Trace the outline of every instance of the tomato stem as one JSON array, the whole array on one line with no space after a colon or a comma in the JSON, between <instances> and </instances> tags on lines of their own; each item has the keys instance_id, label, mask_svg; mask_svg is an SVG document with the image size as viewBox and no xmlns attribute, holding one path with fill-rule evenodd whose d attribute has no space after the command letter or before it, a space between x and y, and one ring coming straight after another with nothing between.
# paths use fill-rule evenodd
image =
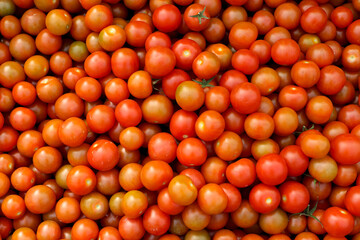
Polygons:
<instances>
[{"instance_id":1,"label":"tomato stem","mask_svg":"<svg viewBox=\"0 0 360 240\"><path fill-rule=\"evenodd\" d=\"M295 136L299 136L301 133L306 131L309 130L315 129L315 125L313 123L310 128L307 128L304 124L301 131L297 131L293 133Z\"/></svg>"},{"instance_id":2,"label":"tomato stem","mask_svg":"<svg viewBox=\"0 0 360 240\"><path fill-rule=\"evenodd\" d=\"M199 14L193 15L192 15L189 17L198 18L199 24L201 24L202 19L210 19L210 18L204 15L205 9L206 11L206 5L203 10L199 12L197 13Z\"/></svg>"},{"instance_id":3,"label":"tomato stem","mask_svg":"<svg viewBox=\"0 0 360 240\"><path fill-rule=\"evenodd\" d=\"M209 83L215 78L215 76L213 77L208 80L204 79L200 81L193 79L193 81L201 85L202 88L211 87L213 87L213 85Z\"/></svg>"},{"instance_id":4,"label":"tomato stem","mask_svg":"<svg viewBox=\"0 0 360 240\"><path fill-rule=\"evenodd\" d=\"M299 213L296 213L289 216L293 216L296 215L310 217L317 221L317 223L318 221L323 228L323 225L319 219L313 215L316 210L318 205L318 201L317 200L313 208L310 209L310 205L309 203L307 207L303 212Z\"/></svg>"}]
</instances>

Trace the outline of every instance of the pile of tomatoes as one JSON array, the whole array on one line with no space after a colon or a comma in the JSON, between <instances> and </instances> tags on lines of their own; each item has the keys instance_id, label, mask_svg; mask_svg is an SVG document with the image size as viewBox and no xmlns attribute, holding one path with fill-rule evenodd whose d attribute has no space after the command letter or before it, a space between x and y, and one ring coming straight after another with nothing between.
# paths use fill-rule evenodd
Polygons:
<instances>
[{"instance_id":1,"label":"pile of tomatoes","mask_svg":"<svg viewBox=\"0 0 360 240\"><path fill-rule=\"evenodd\" d=\"M0 0L0 240L55 240L62 239L85 240L181 240L290 240L360 240L360 110L359 101L360 67L360 0L50 0Z\"/></svg>"}]
</instances>

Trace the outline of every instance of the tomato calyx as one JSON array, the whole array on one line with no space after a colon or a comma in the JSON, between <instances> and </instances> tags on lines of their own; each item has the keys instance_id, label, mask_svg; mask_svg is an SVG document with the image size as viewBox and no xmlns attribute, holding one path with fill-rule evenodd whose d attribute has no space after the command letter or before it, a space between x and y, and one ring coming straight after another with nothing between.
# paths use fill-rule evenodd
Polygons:
<instances>
[{"instance_id":1,"label":"tomato calyx","mask_svg":"<svg viewBox=\"0 0 360 240\"><path fill-rule=\"evenodd\" d=\"M201 79L203 80L199 81L195 79L193 79L193 81L199 84L201 84L199 85L203 88L211 87L210 88L215 86L211 84L210 85L211 81L215 78L215 76L207 80L205 79Z\"/></svg>"},{"instance_id":2,"label":"tomato calyx","mask_svg":"<svg viewBox=\"0 0 360 240\"><path fill-rule=\"evenodd\" d=\"M210 19L210 18L204 15L205 9L206 11L206 5L203 10L199 12L197 12L199 13L195 15L191 15L190 17L197 18L199 22L200 25L201 23L203 18L204 19Z\"/></svg>"},{"instance_id":3,"label":"tomato calyx","mask_svg":"<svg viewBox=\"0 0 360 240\"><path fill-rule=\"evenodd\" d=\"M321 221L315 216L313 215L316 210L318 205L318 201L317 200L313 208L310 209L310 204L308 204L307 208L302 212L301 213L297 213L290 215L290 217L293 216L297 216L295 215L310 217L317 221L317 223L318 221L323 228L323 225Z\"/></svg>"},{"instance_id":4,"label":"tomato calyx","mask_svg":"<svg viewBox=\"0 0 360 240\"><path fill-rule=\"evenodd\" d=\"M301 133L306 131L309 130L315 129L315 125L313 123L310 128L306 127L305 125L303 126L301 131L297 131L293 133L296 137L300 135Z\"/></svg>"}]
</instances>

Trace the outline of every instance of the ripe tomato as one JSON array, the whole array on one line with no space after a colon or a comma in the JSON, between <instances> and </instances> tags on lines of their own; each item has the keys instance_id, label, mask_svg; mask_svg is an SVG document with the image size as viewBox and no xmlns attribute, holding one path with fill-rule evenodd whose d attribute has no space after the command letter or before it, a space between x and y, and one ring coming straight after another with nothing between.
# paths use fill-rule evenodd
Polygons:
<instances>
[{"instance_id":1,"label":"ripe tomato","mask_svg":"<svg viewBox=\"0 0 360 240\"><path fill-rule=\"evenodd\" d=\"M256 166L256 172L260 181L261 181L266 184L271 185L277 185L285 181L286 178L288 173L288 169L285 160L281 155L275 154L269 154L262 157L257 161Z\"/></svg>"},{"instance_id":2,"label":"ripe tomato","mask_svg":"<svg viewBox=\"0 0 360 240\"><path fill-rule=\"evenodd\" d=\"M177 158L181 164L185 165L186 166L199 166L203 164L206 160L207 156L207 150L203 142L196 138L187 138L183 140L182 140L178 146L177 151Z\"/></svg>"},{"instance_id":3,"label":"ripe tomato","mask_svg":"<svg viewBox=\"0 0 360 240\"><path fill-rule=\"evenodd\" d=\"M253 23L240 21L232 26L230 30L229 37L229 41L230 43L236 50L249 48L253 42L257 39L258 35L258 30L256 26Z\"/></svg>"},{"instance_id":4,"label":"ripe tomato","mask_svg":"<svg viewBox=\"0 0 360 240\"><path fill-rule=\"evenodd\" d=\"M175 160L176 156L177 144L175 138L171 135L167 133L158 133L151 137L151 138L148 144L148 152L149 156L151 159L164 161L169 163Z\"/></svg>"},{"instance_id":5,"label":"ripe tomato","mask_svg":"<svg viewBox=\"0 0 360 240\"><path fill-rule=\"evenodd\" d=\"M180 26L181 22L181 14L179 9L175 6L171 4L165 4L165 5L158 7L153 13L152 19L154 26L162 32L170 32L174 31Z\"/></svg>"},{"instance_id":6,"label":"ripe tomato","mask_svg":"<svg viewBox=\"0 0 360 240\"><path fill-rule=\"evenodd\" d=\"M299 46L294 40L290 39L280 39L274 43L271 49L271 56L272 58L277 64L282 65L291 65L298 61L300 54L300 48Z\"/></svg>"},{"instance_id":7,"label":"ripe tomato","mask_svg":"<svg viewBox=\"0 0 360 240\"><path fill-rule=\"evenodd\" d=\"M199 190L198 197L198 203L200 208L207 214L211 215L218 214L224 211L226 208L228 200L228 197L220 186L214 183L209 183L205 185Z\"/></svg>"},{"instance_id":8,"label":"ripe tomato","mask_svg":"<svg viewBox=\"0 0 360 240\"><path fill-rule=\"evenodd\" d=\"M78 195L85 195L91 192L92 192L96 185L96 176L95 174L89 167L80 165L72 168L68 174L66 178L66 183L69 189L74 193Z\"/></svg>"},{"instance_id":9,"label":"ripe tomato","mask_svg":"<svg viewBox=\"0 0 360 240\"><path fill-rule=\"evenodd\" d=\"M111 69L115 76L122 79L128 79L132 73L133 73L139 69L139 63L140 65L139 59L135 51L129 48L120 48L113 53L111 57Z\"/></svg>"},{"instance_id":10,"label":"ripe tomato","mask_svg":"<svg viewBox=\"0 0 360 240\"><path fill-rule=\"evenodd\" d=\"M249 114L254 112L258 110L260 106L261 100L261 95L259 90L256 86L255 84L245 82L238 85L232 89L230 96L230 100L232 105L236 111L242 114Z\"/></svg>"},{"instance_id":11,"label":"ripe tomato","mask_svg":"<svg viewBox=\"0 0 360 240\"><path fill-rule=\"evenodd\" d=\"M109 55L102 51L98 51L91 53L86 59L84 63L84 69L87 74L91 77L96 78L101 78L107 76L111 71L111 63L110 65L111 60Z\"/></svg>"},{"instance_id":12,"label":"ripe tomato","mask_svg":"<svg viewBox=\"0 0 360 240\"><path fill-rule=\"evenodd\" d=\"M226 161L230 161L234 160L240 156L242 152L243 148L243 143L241 137L235 133L231 131L225 131L215 140L214 145L214 150L217 156L222 159Z\"/></svg>"},{"instance_id":13,"label":"ripe tomato","mask_svg":"<svg viewBox=\"0 0 360 240\"><path fill-rule=\"evenodd\" d=\"M182 206L186 206L191 204L196 200L198 193L197 189L191 179L191 178L185 175L178 175L171 180L168 187L168 193L171 199L173 202Z\"/></svg>"},{"instance_id":14,"label":"ripe tomato","mask_svg":"<svg viewBox=\"0 0 360 240\"><path fill-rule=\"evenodd\" d=\"M275 125L274 124L274 120L268 114L262 113L252 113L245 119L244 126L245 131L249 137L250 137L257 140L263 140L268 138L273 134Z\"/></svg>"},{"instance_id":15,"label":"ripe tomato","mask_svg":"<svg viewBox=\"0 0 360 240\"><path fill-rule=\"evenodd\" d=\"M347 211L344 209L337 207L331 207L327 209L326 209L323 215L322 216L321 221L327 233L335 237L343 237L351 232L353 228L354 224L354 219L352 215Z\"/></svg>"},{"instance_id":16,"label":"ripe tomato","mask_svg":"<svg viewBox=\"0 0 360 240\"><path fill-rule=\"evenodd\" d=\"M218 138L223 132L225 128L225 122L221 114L217 112L212 110L208 110L208 111L203 112L197 119L195 123L195 131L198 137L203 140L206 141L212 141Z\"/></svg>"},{"instance_id":17,"label":"ripe tomato","mask_svg":"<svg viewBox=\"0 0 360 240\"><path fill-rule=\"evenodd\" d=\"M310 201L310 195L306 187L302 184L295 181L287 181L280 186L279 189L281 197L280 207L287 212L292 213L298 213L304 211L308 205Z\"/></svg>"},{"instance_id":18,"label":"ripe tomato","mask_svg":"<svg viewBox=\"0 0 360 240\"><path fill-rule=\"evenodd\" d=\"M338 163L343 164L355 164L357 163L359 159L358 158L359 154L357 146L360 144L360 139L357 137L353 135L349 134L343 134L336 137L331 141L330 148L330 153L331 155Z\"/></svg>"},{"instance_id":19,"label":"ripe tomato","mask_svg":"<svg viewBox=\"0 0 360 240\"><path fill-rule=\"evenodd\" d=\"M194 112L187 111L181 109L177 111L176 111L171 118L170 123L170 131L173 136L178 140L182 140L189 137L194 137L196 136L195 129L195 124L198 117Z\"/></svg>"},{"instance_id":20,"label":"ripe tomato","mask_svg":"<svg viewBox=\"0 0 360 240\"><path fill-rule=\"evenodd\" d=\"M200 108L203 104L205 100L205 94L203 89L200 84L197 83L193 81L185 81L181 83L180 83L176 89L175 97L176 101L181 108L186 111L194 111Z\"/></svg>"},{"instance_id":21,"label":"ripe tomato","mask_svg":"<svg viewBox=\"0 0 360 240\"><path fill-rule=\"evenodd\" d=\"M245 74L249 75L255 73L257 69L258 71L259 65L259 58L253 51L246 49L241 49L239 50L233 54L231 61L233 67L237 70Z\"/></svg>"},{"instance_id":22,"label":"ripe tomato","mask_svg":"<svg viewBox=\"0 0 360 240\"><path fill-rule=\"evenodd\" d=\"M210 14L208 10L205 8L207 7L200 4L196 3L190 5L185 9L184 16L184 20L187 27L193 31L201 31L203 30L209 25L210 21Z\"/></svg>"},{"instance_id":23,"label":"ripe tomato","mask_svg":"<svg viewBox=\"0 0 360 240\"><path fill-rule=\"evenodd\" d=\"M143 225L145 230L149 233L155 235L161 235L165 234L168 230L170 226L170 216L162 211L160 209L157 205L153 205L148 208L145 212L143 218Z\"/></svg>"},{"instance_id":24,"label":"ripe tomato","mask_svg":"<svg viewBox=\"0 0 360 240\"><path fill-rule=\"evenodd\" d=\"M321 7L315 6L311 7L304 11L300 19L300 23L305 32L311 33L315 33L319 32L325 27L327 19L328 18L326 13Z\"/></svg>"},{"instance_id":25,"label":"ripe tomato","mask_svg":"<svg viewBox=\"0 0 360 240\"><path fill-rule=\"evenodd\" d=\"M256 185L251 189L249 196L249 202L252 208L256 211L263 214L271 212L278 208L278 207L280 203L280 195L279 190L275 187L261 183Z\"/></svg>"},{"instance_id":26,"label":"ripe tomato","mask_svg":"<svg viewBox=\"0 0 360 240\"><path fill-rule=\"evenodd\" d=\"M163 188L167 186L173 176L173 172L169 164L163 161L154 160L145 164L141 170L140 177L141 177L141 181L144 186L151 191L157 190L161 190Z\"/></svg>"},{"instance_id":27,"label":"ripe tomato","mask_svg":"<svg viewBox=\"0 0 360 240\"><path fill-rule=\"evenodd\" d=\"M153 47L148 50L145 56L145 69L152 75L156 77L162 77L170 73L174 68L176 64L176 58L174 52L170 49L165 47L159 46L155 47Z\"/></svg>"},{"instance_id":28,"label":"ripe tomato","mask_svg":"<svg viewBox=\"0 0 360 240\"><path fill-rule=\"evenodd\" d=\"M296 145L289 145L281 150L280 155L285 159L288 169L288 175L293 177L302 175L307 169L309 164L309 160L307 156L303 153L300 147Z\"/></svg>"},{"instance_id":29,"label":"ripe tomato","mask_svg":"<svg viewBox=\"0 0 360 240\"><path fill-rule=\"evenodd\" d=\"M29 211L33 213L38 214L48 213L51 209L55 207L56 201L56 196L54 192L51 188L44 185L37 185L30 188L25 196L24 200L26 207Z\"/></svg>"},{"instance_id":30,"label":"ripe tomato","mask_svg":"<svg viewBox=\"0 0 360 240\"><path fill-rule=\"evenodd\" d=\"M92 144L88 150L87 155L87 159L90 165L94 168L101 171L105 171L109 170L113 168L118 164L119 158L119 154L118 149L115 144L110 141L106 140L98 140Z\"/></svg>"},{"instance_id":31,"label":"ripe tomato","mask_svg":"<svg viewBox=\"0 0 360 240\"><path fill-rule=\"evenodd\" d=\"M99 231L99 229L95 221L85 218L83 219L77 220L74 224L71 230L71 235L74 240L82 239L84 238L88 239L97 238Z\"/></svg>"},{"instance_id":32,"label":"ripe tomato","mask_svg":"<svg viewBox=\"0 0 360 240\"><path fill-rule=\"evenodd\" d=\"M226 176L229 182L235 186L239 188L243 188L248 186L252 184L255 181L256 177L255 163L249 159L243 158L231 164L230 163L226 170ZM238 178L241 174L242 178Z\"/></svg>"}]
</instances>

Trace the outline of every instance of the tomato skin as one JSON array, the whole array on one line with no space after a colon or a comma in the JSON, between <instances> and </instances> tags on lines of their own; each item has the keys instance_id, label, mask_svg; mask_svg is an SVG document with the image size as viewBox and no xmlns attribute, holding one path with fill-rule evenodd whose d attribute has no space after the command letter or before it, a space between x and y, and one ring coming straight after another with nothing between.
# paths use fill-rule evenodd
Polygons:
<instances>
[{"instance_id":1,"label":"tomato skin","mask_svg":"<svg viewBox=\"0 0 360 240\"><path fill-rule=\"evenodd\" d=\"M162 78L162 83L161 81L163 91L168 98L174 100L175 98L176 89L180 83L184 82L185 81L189 81L191 80L189 75L184 71L180 69L174 69L174 70ZM173 50L175 54L176 58L176 52ZM177 59L177 65L179 61Z\"/></svg>"},{"instance_id":2,"label":"tomato skin","mask_svg":"<svg viewBox=\"0 0 360 240\"><path fill-rule=\"evenodd\" d=\"M194 73L198 78L203 79L209 79L215 76L219 72L220 68L220 64L221 64L219 59L214 53L206 51L204 51L197 55L192 64L192 69Z\"/></svg>"},{"instance_id":3,"label":"tomato skin","mask_svg":"<svg viewBox=\"0 0 360 240\"><path fill-rule=\"evenodd\" d=\"M86 121L90 130L96 133L103 133L107 132L114 126L115 120L115 116L114 111L111 107L104 105L98 105L94 107L87 113L86 117Z\"/></svg>"},{"instance_id":4,"label":"tomato skin","mask_svg":"<svg viewBox=\"0 0 360 240\"><path fill-rule=\"evenodd\" d=\"M225 122L221 114L217 112L212 110L208 110L208 111L203 112L198 118L195 123L195 131L198 137L203 140L206 141L212 141L218 138L223 132L225 128Z\"/></svg>"},{"instance_id":5,"label":"tomato skin","mask_svg":"<svg viewBox=\"0 0 360 240\"><path fill-rule=\"evenodd\" d=\"M21 217L25 214L26 208L25 204L24 199L19 196L11 194L5 197L3 202L1 206L1 210L5 217L9 219L16 219Z\"/></svg>"},{"instance_id":6,"label":"tomato skin","mask_svg":"<svg viewBox=\"0 0 360 240\"><path fill-rule=\"evenodd\" d=\"M258 212L264 214L271 212L278 208L278 207L280 203L280 194L277 188L275 187L261 183L256 185L251 189L249 196L249 202L253 209Z\"/></svg>"},{"instance_id":7,"label":"tomato skin","mask_svg":"<svg viewBox=\"0 0 360 240\"><path fill-rule=\"evenodd\" d=\"M136 101L129 99L125 99L122 101L116 106L115 111L115 115L116 119L120 124L123 127L130 127L138 125L141 121L142 117L142 112L140 107Z\"/></svg>"},{"instance_id":8,"label":"tomato skin","mask_svg":"<svg viewBox=\"0 0 360 240\"><path fill-rule=\"evenodd\" d=\"M301 26L306 32L311 33L316 33L320 31L324 28L326 24L327 18L326 12L320 7L314 6L315 7L311 7L304 12L303 13L300 19L300 22Z\"/></svg>"},{"instance_id":9,"label":"tomato skin","mask_svg":"<svg viewBox=\"0 0 360 240\"><path fill-rule=\"evenodd\" d=\"M287 212L292 213L298 213L304 211L308 205L310 201L310 196L309 192L306 187L302 184L295 181L287 181L280 186L279 189L281 196L281 198L280 207Z\"/></svg>"},{"instance_id":10,"label":"tomato skin","mask_svg":"<svg viewBox=\"0 0 360 240\"><path fill-rule=\"evenodd\" d=\"M102 51L96 51L89 55L86 59L84 63L84 67L85 71L90 77L97 78L101 78L107 76L111 71L111 60L109 55Z\"/></svg>"},{"instance_id":11,"label":"tomato skin","mask_svg":"<svg viewBox=\"0 0 360 240\"><path fill-rule=\"evenodd\" d=\"M360 0L305 0L301 1L269 0L94 0L0 0L0 172L0 239L102 239L188 240L263 239L275 240L346 239L360 240L360 94ZM318 204L313 214L324 226L313 218L299 214Z\"/></svg>"},{"instance_id":12,"label":"tomato skin","mask_svg":"<svg viewBox=\"0 0 360 240\"><path fill-rule=\"evenodd\" d=\"M287 177L288 171L286 163L284 158L281 156L277 154L269 154L262 157L257 161L256 168L256 172L260 181L261 181L266 184L271 185L277 185L285 181L286 177Z\"/></svg>"},{"instance_id":13,"label":"tomato skin","mask_svg":"<svg viewBox=\"0 0 360 240\"><path fill-rule=\"evenodd\" d=\"M176 204L182 206L186 206L192 204L196 199L198 195L198 191L191 178L183 174L180 174L172 179L169 184L168 189L168 194L172 201ZM180 191L183 194L179 194Z\"/></svg>"},{"instance_id":14,"label":"tomato skin","mask_svg":"<svg viewBox=\"0 0 360 240\"><path fill-rule=\"evenodd\" d=\"M163 32L170 32L174 31L180 26L181 22L181 15L180 10L175 6L170 4L166 4L156 9L153 13L152 20L156 28Z\"/></svg>"},{"instance_id":15,"label":"tomato skin","mask_svg":"<svg viewBox=\"0 0 360 240\"><path fill-rule=\"evenodd\" d=\"M222 159L226 161L230 161L234 160L240 156L242 152L243 148L243 143L241 137L237 134L231 131L225 131L215 140L214 145L214 150L217 156Z\"/></svg>"},{"instance_id":16,"label":"tomato skin","mask_svg":"<svg viewBox=\"0 0 360 240\"><path fill-rule=\"evenodd\" d=\"M87 239L97 238L99 231L99 229L95 221L85 218L77 221L74 224L71 231L71 235L74 240L79 240L84 238Z\"/></svg>"},{"instance_id":17,"label":"tomato skin","mask_svg":"<svg viewBox=\"0 0 360 240\"><path fill-rule=\"evenodd\" d=\"M88 150L87 157L87 159L90 165L94 168L101 171L107 171L112 169L118 164L119 154L118 149L114 143L110 141L106 140L99 140L95 142L94 142Z\"/></svg>"},{"instance_id":18,"label":"tomato skin","mask_svg":"<svg viewBox=\"0 0 360 240\"><path fill-rule=\"evenodd\" d=\"M173 44L172 49L176 57L176 66L181 69L186 70L191 70L194 59L201 53L201 49L199 45L194 40L188 39L180 39Z\"/></svg>"},{"instance_id":19,"label":"tomato skin","mask_svg":"<svg viewBox=\"0 0 360 240\"><path fill-rule=\"evenodd\" d=\"M294 64L291 69L291 77L296 84L301 87L305 88L309 88L315 85L319 80L321 76L321 74L320 69L316 63L310 60L301 60Z\"/></svg>"},{"instance_id":20,"label":"tomato skin","mask_svg":"<svg viewBox=\"0 0 360 240\"><path fill-rule=\"evenodd\" d=\"M152 75L156 77L162 77L170 73L174 68L176 63L176 59L175 55L171 49L164 47L159 46L157 47L153 47L149 49L146 54L145 59L145 69Z\"/></svg>"},{"instance_id":21,"label":"tomato skin","mask_svg":"<svg viewBox=\"0 0 360 240\"><path fill-rule=\"evenodd\" d=\"M325 96L320 95L322 96L317 96L310 99L307 104L305 109L306 115L311 122L318 124L322 124L326 122L330 119L333 109L333 104L330 99Z\"/></svg>"},{"instance_id":22,"label":"tomato skin","mask_svg":"<svg viewBox=\"0 0 360 240\"><path fill-rule=\"evenodd\" d=\"M267 139L273 134L275 126L274 123L273 118L271 118L268 114L262 113L252 113L245 119L244 128L248 136L256 140L263 140Z\"/></svg>"},{"instance_id":23,"label":"tomato skin","mask_svg":"<svg viewBox=\"0 0 360 240\"><path fill-rule=\"evenodd\" d=\"M178 104L183 110L190 111L194 111L199 109L203 104L205 100L205 94L203 88L197 83L193 81L185 81L181 83L180 83L176 89L175 98L175 99Z\"/></svg>"},{"instance_id":24,"label":"tomato skin","mask_svg":"<svg viewBox=\"0 0 360 240\"><path fill-rule=\"evenodd\" d=\"M159 124L164 124L169 122L173 113L173 107L172 103L166 96L157 94L159 95L152 95L145 99L142 104L141 107L142 112L144 120L150 123Z\"/></svg>"},{"instance_id":25,"label":"tomato skin","mask_svg":"<svg viewBox=\"0 0 360 240\"><path fill-rule=\"evenodd\" d=\"M128 79L132 73L133 73L139 69L139 65L140 65L139 59L135 51L129 48L120 48L113 53L111 57L111 69L115 76L122 79Z\"/></svg>"},{"instance_id":26,"label":"tomato skin","mask_svg":"<svg viewBox=\"0 0 360 240\"><path fill-rule=\"evenodd\" d=\"M87 132L87 127L85 123L82 119L75 117L70 117L61 123L58 130L58 135L61 142L62 143L70 147L77 147L81 145L86 140Z\"/></svg>"},{"instance_id":27,"label":"tomato skin","mask_svg":"<svg viewBox=\"0 0 360 240\"><path fill-rule=\"evenodd\" d=\"M294 177L302 175L307 169L309 165L309 158L304 154L299 146L295 145L291 145L286 147L281 150L280 155L285 159L288 169L288 175Z\"/></svg>"},{"instance_id":28,"label":"tomato skin","mask_svg":"<svg viewBox=\"0 0 360 240\"><path fill-rule=\"evenodd\" d=\"M187 138L183 140L182 140L178 146L177 151L177 157L180 163L186 166L199 166L203 164L206 160L207 156L207 150L205 146L199 139L195 138Z\"/></svg>"},{"instance_id":29,"label":"tomato skin","mask_svg":"<svg viewBox=\"0 0 360 240\"><path fill-rule=\"evenodd\" d=\"M178 140L183 140L183 139L196 136L195 128L195 124L198 117L194 112L187 111L180 109L173 114L170 121L170 131L173 136Z\"/></svg>"},{"instance_id":30,"label":"tomato skin","mask_svg":"<svg viewBox=\"0 0 360 240\"><path fill-rule=\"evenodd\" d=\"M55 207L56 200L56 196L54 192L50 187L43 185L37 185L32 187L28 190L26 195L24 199L26 207L30 212L37 214L43 214L48 212L54 207Z\"/></svg>"},{"instance_id":31,"label":"tomato skin","mask_svg":"<svg viewBox=\"0 0 360 240\"><path fill-rule=\"evenodd\" d=\"M230 93L234 87L239 84L244 82L248 82L248 80L246 76L242 72L232 69L223 73L219 81L219 85L225 87Z\"/></svg>"},{"instance_id":32,"label":"tomato skin","mask_svg":"<svg viewBox=\"0 0 360 240\"><path fill-rule=\"evenodd\" d=\"M231 59L232 66L237 70L247 75L254 74L259 67L259 58L255 53L250 50L246 49L241 49L236 52L233 55Z\"/></svg>"},{"instance_id":33,"label":"tomato skin","mask_svg":"<svg viewBox=\"0 0 360 240\"><path fill-rule=\"evenodd\" d=\"M223 190L218 184L212 183L208 183L201 188L198 193L197 202L202 210L207 214L209 215L213 215L222 213L226 208L228 200L227 196Z\"/></svg>"},{"instance_id":34,"label":"tomato skin","mask_svg":"<svg viewBox=\"0 0 360 240\"><path fill-rule=\"evenodd\" d=\"M281 39L277 41L276 41L274 45L272 46L271 51L271 56L272 58L277 64L286 66L287 65L291 65L295 63L299 58L300 54L300 48L299 46L294 40L290 39Z\"/></svg>"},{"instance_id":35,"label":"tomato skin","mask_svg":"<svg viewBox=\"0 0 360 240\"><path fill-rule=\"evenodd\" d=\"M334 138L331 142L330 150L330 154L338 163L343 164L355 164L359 162L360 152L360 139L357 137L351 134L343 134Z\"/></svg>"},{"instance_id":36,"label":"tomato skin","mask_svg":"<svg viewBox=\"0 0 360 240\"><path fill-rule=\"evenodd\" d=\"M288 217L286 213L287 212L285 212L279 208L277 208L277 209L269 213L260 215L259 220L259 225L261 229L265 232L269 234L278 234L282 232L286 229L288 221Z\"/></svg>"},{"instance_id":37,"label":"tomato skin","mask_svg":"<svg viewBox=\"0 0 360 240\"><path fill-rule=\"evenodd\" d=\"M143 225L145 230L149 233L157 236L165 234L168 230L170 226L170 216L162 211L160 209L157 205L153 205L148 208L145 212L143 218Z\"/></svg>"},{"instance_id":38,"label":"tomato skin","mask_svg":"<svg viewBox=\"0 0 360 240\"><path fill-rule=\"evenodd\" d=\"M89 167L80 165L72 168L67 176L66 181L67 185L72 192L78 195L85 195L91 192L92 192L96 185L96 176L95 174Z\"/></svg>"},{"instance_id":39,"label":"tomato skin","mask_svg":"<svg viewBox=\"0 0 360 240\"><path fill-rule=\"evenodd\" d=\"M248 49L255 40L257 39L258 35L258 30L255 24L248 22L244 22L240 21L232 26L230 30L229 37L229 41L232 46L237 50L242 49Z\"/></svg>"},{"instance_id":40,"label":"tomato skin","mask_svg":"<svg viewBox=\"0 0 360 240\"><path fill-rule=\"evenodd\" d=\"M201 31L203 30L209 25L210 21L210 16L209 12L206 8L206 7L200 4L196 3L187 7L184 13L184 20L187 26L193 31ZM204 11L202 16L201 19L197 17L191 17L195 15L197 15L202 11Z\"/></svg>"},{"instance_id":41,"label":"tomato skin","mask_svg":"<svg viewBox=\"0 0 360 240\"><path fill-rule=\"evenodd\" d=\"M359 206L357 203L358 200L360 196L360 186L353 186L346 192L345 199L345 206L346 208L352 215L360 217L360 211Z\"/></svg>"},{"instance_id":42,"label":"tomato skin","mask_svg":"<svg viewBox=\"0 0 360 240\"><path fill-rule=\"evenodd\" d=\"M247 82L245 82L238 85L232 89L230 96L230 100L232 105L236 111L242 114L249 114L254 112L258 110L260 106L261 100L261 95L259 89L255 86L257 85Z\"/></svg>"},{"instance_id":43,"label":"tomato skin","mask_svg":"<svg viewBox=\"0 0 360 240\"><path fill-rule=\"evenodd\" d=\"M142 219L141 217L137 218L131 218L124 216L120 219L118 228L121 236L124 239L129 239L140 240L144 236L145 232Z\"/></svg>"},{"instance_id":44,"label":"tomato skin","mask_svg":"<svg viewBox=\"0 0 360 240\"><path fill-rule=\"evenodd\" d=\"M344 209L337 207L331 207L327 209L326 209L321 219L321 221L327 233L335 237L344 237L344 236L349 234L353 229L354 223L354 219L352 215L347 211Z\"/></svg>"},{"instance_id":45,"label":"tomato skin","mask_svg":"<svg viewBox=\"0 0 360 240\"><path fill-rule=\"evenodd\" d=\"M353 44L359 44L360 42L358 38L359 34L359 32L360 20L356 20L349 25L346 30L346 37L349 42Z\"/></svg>"},{"instance_id":46,"label":"tomato skin","mask_svg":"<svg viewBox=\"0 0 360 240\"><path fill-rule=\"evenodd\" d=\"M175 160L176 156L177 144L174 137L171 135L167 133L156 133L150 140L148 144L148 153L150 158L158 160L161 160L169 163Z\"/></svg>"},{"instance_id":47,"label":"tomato skin","mask_svg":"<svg viewBox=\"0 0 360 240\"><path fill-rule=\"evenodd\" d=\"M173 176L173 172L169 164L163 161L154 160L145 164L141 170L140 176L141 180L141 181L145 187L146 188L151 191L155 191L160 190L167 186L168 182L169 183Z\"/></svg>"},{"instance_id":48,"label":"tomato skin","mask_svg":"<svg viewBox=\"0 0 360 240\"><path fill-rule=\"evenodd\" d=\"M245 158L243 158L231 164L227 167L226 172L226 176L229 182L233 185L239 188L243 188L248 186L250 185L255 181L256 177L256 173L255 166L254 162L249 159ZM242 178L237 177L242 175Z\"/></svg>"}]
</instances>

